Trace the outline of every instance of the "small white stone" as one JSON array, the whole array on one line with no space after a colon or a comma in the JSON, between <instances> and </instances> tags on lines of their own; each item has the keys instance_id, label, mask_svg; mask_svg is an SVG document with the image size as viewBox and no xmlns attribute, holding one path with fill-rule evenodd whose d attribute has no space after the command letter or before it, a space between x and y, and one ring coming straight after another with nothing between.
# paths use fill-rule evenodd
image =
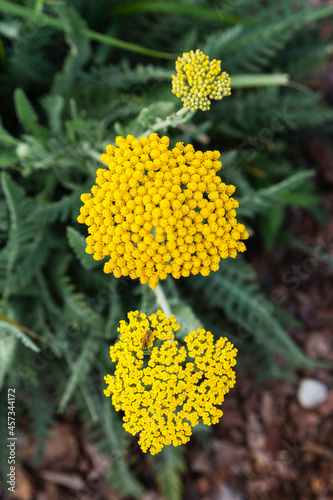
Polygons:
<instances>
[{"instance_id":1,"label":"small white stone","mask_svg":"<svg viewBox=\"0 0 333 500\"><path fill-rule=\"evenodd\" d=\"M216 496L213 500L244 500L246 497L246 495L230 486L226 483L220 483L218 487L218 491Z\"/></svg>"},{"instance_id":2,"label":"small white stone","mask_svg":"<svg viewBox=\"0 0 333 500\"><path fill-rule=\"evenodd\" d=\"M300 405L304 408L309 409L313 408L322 403L327 399L328 394L328 390L326 386L321 382L315 379L309 378L304 378L300 383L297 394L298 401Z\"/></svg>"}]
</instances>

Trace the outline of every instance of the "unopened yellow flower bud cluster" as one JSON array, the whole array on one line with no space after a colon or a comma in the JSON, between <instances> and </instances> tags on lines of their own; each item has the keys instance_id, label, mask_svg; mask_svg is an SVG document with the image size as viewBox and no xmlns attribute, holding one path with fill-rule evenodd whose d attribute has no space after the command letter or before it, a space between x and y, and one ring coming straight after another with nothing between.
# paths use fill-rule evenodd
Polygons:
<instances>
[{"instance_id":1,"label":"unopened yellow flower bud cluster","mask_svg":"<svg viewBox=\"0 0 333 500\"><path fill-rule=\"evenodd\" d=\"M186 346L179 346L172 333L180 329L173 316L167 318L160 310L148 317L143 313L137 311L128 313L129 322L121 321L119 329L120 339L115 345L110 347L110 355L113 362L117 363L114 376L106 375L105 380L108 386L104 392L106 396L112 395L112 401L117 411L122 410L124 414L124 429L133 435L139 434L139 445L144 452L157 453L166 445L172 444L176 446L189 441L193 428L201 421L207 425L216 424L222 415L222 411L216 407L222 404L224 396L235 383L235 373L232 368L236 363L237 349L225 338L220 338L214 343L213 335L203 329L190 332L184 340ZM144 353L144 341L147 331L149 331L150 356L147 362Z\"/></svg>"},{"instance_id":2,"label":"unopened yellow flower bud cluster","mask_svg":"<svg viewBox=\"0 0 333 500\"><path fill-rule=\"evenodd\" d=\"M116 145L107 146L107 154L100 155L102 160L108 165L108 169L98 169L96 183L88 193L82 195L81 199L84 203L77 221L87 224L90 235L86 238L86 251L98 259L111 256L104 266L105 273L113 273L115 277L128 276L133 279L140 278L141 283L148 283L153 288L170 273L174 278L186 277L200 273L205 276L219 269L220 258L234 257L246 249L242 240L249 238L244 225L237 223L236 216L237 201L231 197L235 189L233 185L225 185L217 174L221 167L219 151L195 151L192 145L177 144L169 150L169 138L152 133L149 137L142 137L139 141L131 135L116 138Z\"/></svg>"},{"instance_id":3,"label":"unopened yellow flower bud cluster","mask_svg":"<svg viewBox=\"0 0 333 500\"><path fill-rule=\"evenodd\" d=\"M176 64L176 75L172 75L172 92L184 103L183 106L193 111L200 109L205 111L210 109L210 99L220 100L223 97L231 94L230 87L231 80L229 76L226 72L221 73L221 61L215 59L210 62L208 56L203 54L198 48L195 52L192 50L188 53L184 53L182 57L178 57Z\"/></svg>"}]
</instances>

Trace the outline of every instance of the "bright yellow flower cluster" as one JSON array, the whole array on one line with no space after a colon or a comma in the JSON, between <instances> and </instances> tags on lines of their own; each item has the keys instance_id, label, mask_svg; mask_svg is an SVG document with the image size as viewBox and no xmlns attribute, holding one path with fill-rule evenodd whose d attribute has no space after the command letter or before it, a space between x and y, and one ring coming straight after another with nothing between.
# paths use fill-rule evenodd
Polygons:
<instances>
[{"instance_id":1,"label":"bright yellow flower cluster","mask_svg":"<svg viewBox=\"0 0 333 500\"><path fill-rule=\"evenodd\" d=\"M192 145L177 144L170 150L168 136L160 137L155 132L148 137L142 137L140 141L131 136L116 138L116 146L106 146L107 154L101 155L101 160L108 165L108 169L98 169L96 183L89 193L82 194L81 199L84 203L77 221L88 225L88 232L86 252L92 254L97 261L110 254L110 260L104 264L104 273L113 273L115 277L128 276L133 279L140 278L141 283L148 283L153 288L170 273L174 278L200 273L205 276L219 269L220 258L234 257L246 249L244 243L240 241L249 238L244 225L237 223L236 216L237 201L231 197L235 189L233 185L225 185L217 174L222 165L218 159L221 154L217 151L195 151Z\"/></svg>"},{"instance_id":2,"label":"bright yellow flower cluster","mask_svg":"<svg viewBox=\"0 0 333 500\"><path fill-rule=\"evenodd\" d=\"M183 106L193 111L200 109L205 111L210 109L210 99L220 100L222 97L230 95L230 84L231 80L229 76L225 71L220 75L221 67L220 69L221 61L215 59L210 62L208 56L204 55L202 51L198 49L194 52L192 49L189 53L184 53L182 57L178 57L176 64L176 76L172 74L172 92L184 103Z\"/></svg>"},{"instance_id":3,"label":"bright yellow flower cluster","mask_svg":"<svg viewBox=\"0 0 333 500\"><path fill-rule=\"evenodd\" d=\"M173 316L168 319L160 310L148 317L144 314L137 311L128 313L129 324L122 320L119 327L120 339L115 345L110 347L110 357L117 364L114 376L106 375L105 380L108 386L104 392L106 396L112 395L112 402L116 410L124 412L124 429L133 435L139 434L139 445L144 452L157 453L166 445L172 444L176 446L188 441L192 433L192 427L196 426L200 420L207 425L216 424L222 415L222 411L215 406L223 404L224 396L235 383L235 373L232 368L236 363L237 349L225 338L220 338L215 344L212 334L202 329L190 332L184 340L186 345L180 347L174 337L173 332L179 329ZM145 338L149 329L149 357L145 355Z\"/></svg>"}]
</instances>

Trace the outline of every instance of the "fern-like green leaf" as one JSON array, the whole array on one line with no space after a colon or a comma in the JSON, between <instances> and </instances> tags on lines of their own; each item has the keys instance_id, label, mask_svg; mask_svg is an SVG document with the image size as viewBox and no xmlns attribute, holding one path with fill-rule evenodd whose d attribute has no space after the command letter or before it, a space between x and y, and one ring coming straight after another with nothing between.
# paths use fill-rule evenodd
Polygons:
<instances>
[{"instance_id":1,"label":"fern-like green leaf","mask_svg":"<svg viewBox=\"0 0 333 500\"><path fill-rule=\"evenodd\" d=\"M62 412L66 406L80 382L83 381L86 375L92 367L96 355L101 347L101 340L93 325L92 329L85 340L80 354L78 358L75 362L72 361L71 356L67 356L71 370L71 374L62 396L59 406L59 411Z\"/></svg>"},{"instance_id":2,"label":"fern-like green leaf","mask_svg":"<svg viewBox=\"0 0 333 500\"><path fill-rule=\"evenodd\" d=\"M35 352L39 352L40 350L38 346L31 340L29 336L22 331L17 327L9 323L4 320L0 319L0 334L1 338L5 338L13 336L19 340L28 348ZM9 340L8 338L8 342L10 342Z\"/></svg>"},{"instance_id":3,"label":"fern-like green leaf","mask_svg":"<svg viewBox=\"0 0 333 500\"><path fill-rule=\"evenodd\" d=\"M85 248L86 250L86 245L85 238L77 230L72 227L68 226L67 229L67 235L68 241L77 258L85 269L90 270L95 268L100 265L100 261L97 261L93 259L92 255L86 253Z\"/></svg>"},{"instance_id":4,"label":"fern-like green leaf","mask_svg":"<svg viewBox=\"0 0 333 500\"><path fill-rule=\"evenodd\" d=\"M156 66L149 64L147 65L139 64L134 67L131 66L126 59L122 59L117 65L107 66L100 68L93 68L91 74L85 74L83 77L82 83L84 87L96 86L101 89L116 89L123 90L127 89L131 90L135 86L141 86L143 93L146 87L150 89L151 82L155 83L165 81L171 81L171 77L172 71Z\"/></svg>"},{"instance_id":5,"label":"fern-like green leaf","mask_svg":"<svg viewBox=\"0 0 333 500\"><path fill-rule=\"evenodd\" d=\"M172 113L175 107L175 102L170 102L160 101L149 105L149 106L142 109L137 118L130 123L126 128L117 123L115 126L115 133L125 135L130 133L140 138L143 135L149 135L152 131L156 132L159 131L163 132L167 130L168 127L176 127L180 124L186 122L193 114L190 110L186 114L182 113Z\"/></svg>"},{"instance_id":6,"label":"fern-like green leaf","mask_svg":"<svg viewBox=\"0 0 333 500\"><path fill-rule=\"evenodd\" d=\"M182 446L175 447L170 445L164 447L154 460L153 465L156 472L156 476L161 490L166 500L181 500L183 491L183 483L181 475L185 472L186 466L184 458L184 447Z\"/></svg>"},{"instance_id":7,"label":"fern-like green leaf","mask_svg":"<svg viewBox=\"0 0 333 500\"><path fill-rule=\"evenodd\" d=\"M278 183L251 193L240 198L239 199L239 207L236 212L241 216L253 217L259 213L264 213L269 209L275 207L277 203L284 203L283 196L288 194L296 190L305 183L306 180L313 176L313 171L301 171Z\"/></svg>"},{"instance_id":8,"label":"fern-like green leaf","mask_svg":"<svg viewBox=\"0 0 333 500\"><path fill-rule=\"evenodd\" d=\"M262 22L239 33L239 37L234 37L233 41L225 52L223 59L223 63L230 73L247 71L252 72L259 71L268 65L271 60L285 47L287 43L299 29L313 21L327 15L327 11L332 13L332 7L328 10L322 9L315 11L306 5L304 7L287 15L281 16L280 19L276 18L275 22ZM221 58L221 53L215 55ZM262 12L267 9L261 9Z\"/></svg>"},{"instance_id":9,"label":"fern-like green leaf","mask_svg":"<svg viewBox=\"0 0 333 500\"><path fill-rule=\"evenodd\" d=\"M102 423L110 454L113 459L110 469L107 471L106 476L117 491L124 497L132 496L138 500L142 498L143 490L141 485L130 470L127 462L121 452L126 437L119 427L119 421L116 413L109 398L104 397L102 411ZM129 436L127 438L129 442Z\"/></svg>"},{"instance_id":10,"label":"fern-like green leaf","mask_svg":"<svg viewBox=\"0 0 333 500\"><path fill-rule=\"evenodd\" d=\"M13 182L8 174L2 173L1 179L2 185L10 215L10 222L11 222L8 240L6 247L2 251L7 255L7 261L6 268L7 278L10 278L15 264L21 256L25 254L27 246L33 242L36 232L36 222L33 218L33 206L32 202L25 194L24 190Z\"/></svg>"},{"instance_id":11,"label":"fern-like green leaf","mask_svg":"<svg viewBox=\"0 0 333 500\"><path fill-rule=\"evenodd\" d=\"M102 331L102 325L101 320L96 312L88 305L85 294L76 292L74 286L68 277L65 277L61 279L59 284L61 288L62 296L64 300L64 313L68 320L85 328L90 325L92 330L97 331L97 330Z\"/></svg>"},{"instance_id":12,"label":"fern-like green leaf","mask_svg":"<svg viewBox=\"0 0 333 500\"><path fill-rule=\"evenodd\" d=\"M252 334L259 344L265 345L274 352L278 352L290 362L291 366L300 367L310 366L314 363L306 357L285 331L275 316L274 312L276 307L260 290L257 282L249 283L245 281L239 270L235 267L230 270L228 266L224 265L222 270L211 274L210 280L204 282L199 278L193 280L195 287L202 289L206 298L213 306L222 308L228 319L239 324L238 335L245 338Z\"/></svg>"},{"instance_id":13,"label":"fern-like green leaf","mask_svg":"<svg viewBox=\"0 0 333 500\"><path fill-rule=\"evenodd\" d=\"M39 123L38 115L37 114L27 97L25 93L21 88L17 88L14 93L14 100L16 112L18 118L23 128L26 133L31 134L36 137L40 135L42 128Z\"/></svg>"},{"instance_id":14,"label":"fern-like green leaf","mask_svg":"<svg viewBox=\"0 0 333 500\"><path fill-rule=\"evenodd\" d=\"M46 391L42 384L33 387L31 393L31 397L29 401L29 413L32 421L31 428L31 434L36 438L34 462L36 466L40 465L42 458L46 442L46 439L54 422L52 415L54 408L54 404L49 395Z\"/></svg>"},{"instance_id":15,"label":"fern-like green leaf","mask_svg":"<svg viewBox=\"0 0 333 500\"><path fill-rule=\"evenodd\" d=\"M27 247L26 256L21 260L20 264L16 267L15 272L7 279L6 288L8 292L12 292L27 284L37 272L39 270L43 267L47 259L49 250L48 239L48 232L42 229L37 234L32 244Z\"/></svg>"},{"instance_id":16,"label":"fern-like green leaf","mask_svg":"<svg viewBox=\"0 0 333 500\"><path fill-rule=\"evenodd\" d=\"M250 28L244 32L240 32L238 38L233 40L233 42L228 49L223 59L223 66L228 69L228 72L236 73L241 72L258 72L267 66L269 62L285 45L289 41L293 34L290 21L289 19L282 21L258 27Z\"/></svg>"},{"instance_id":17,"label":"fern-like green leaf","mask_svg":"<svg viewBox=\"0 0 333 500\"><path fill-rule=\"evenodd\" d=\"M64 99L62 95L46 95L42 100L42 105L47 115L49 127L52 134L56 136L60 135L63 131L62 117L62 113L65 104Z\"/></svg>"},{"instance_id":18,"label":"fern-like green leaf","mask_svg":"<svg viewBox=\"0 0 333 500\"><path fill-rule=\"evenodd\" d=\"M229 69L224 66L224 52L227 53L232 43L240 37L244 29L242 25L239 24L237 25L218 32L214 31L214 32L207 36L204 43L199 48L212 59L219 57L222 57L222 62L221 67L222 71L226 70L229 71Z\"/></svg>"},{"instance_id":19,"label":"fern-like green leaf","mask_svg":"<svg viewBox=\"0 0 333 500\"><path fill-rule=\"evenodd\" d=\"M37 221L52 223L58 221L64 222L71 218L71 214L78 214L77 206L80 194L77 189L69 195L63 196L60 200L48 203L42 204L36 211L35 217Z\"/></svg>"},{"instance_id":20,"label":"fern-like green leaf","mask_svg":"<svg viewBox=\"0 0 333 500\"><path fill-rule=\"evenodd\" d=\"M17 159L17 158L16 154L12 151L3 151L0 155L0 167L5 168L10 167L10 168L16 163Z\"/></svg>"},{"instance_id":21,"label":"fern-like green leaf","mask_svg":"<svg viewBox=\"0 0 333 500\"><path fill-rule=\"evenodd\" d=\"M116 338L118 334L117 329L121 320L125 318L125 313L124 308L121 301L120 293L118 290L118 281L115 277L111 282L109 289L109 294L110 296L109 301L109 305L107 319L105 323L105 330L104 337L110 340Z\"/></svg>"},{"instance_id":22,"label":"fern-like green leaf","mask_svg":"<svg viewBox=\"0 0 333 500\"><path fill-rule=\"evenodd\" d=\"M171 308L172 312L176 319L176 322L180 325L180 329L176 333L176 337L184 339L191 331L195 331L199 329L203 328L203 324L196 316L191 307L186 304L178 298L175 298L168 301Z\"/></svg>"},{"instance_id":23,"label":"fern-like green leaf","mask_svg":"<svg viewBox=\"0 0 333 500\"><path fill-rule=\"evenodd\" d=\"M3 126L1 120L0 121L0 144L3 146L11 147L15 147L19 144L19 140L18 140L10 134L7 131Z\"/></svg>"},{"instance_id":24,"label":"fern-like green leaf","mask_svg":"<svg viewBox=\"0 0 333 500\"><path fill-rule=\"evenodd\" d=\"M257 144L261 146L260 136L252 138L253 130L269 129L269 142L277 133L301 130L308 128L312 129L326 124L333 119L333 110L324 106L321 94L313 92L301 93L285 88L283 92L276 86L250 91L238 90L232 99L224 99L223 104L223 121L217 130L233 137L243 138L242 148L247 146L252 149ZM222 111L222 103L212 108L212 114L220 115Z\"/></svg>"},{"instance_id":25,"label":"fern-like green leaf","mask_svg":"<svg viewBox=\"0 0 333 500\"><path fill-rule=\"evenodd\" d=\"M2 389L5 377L9 369L11 368L14 357L16 346L18 339L17 335L13 335L11 331L7 328L5 328L4 322L0 323L0 390Z\"/></svg>"},{"instance_id":26,"label":"fern-like green leaf","mask_svg":"<svg viewBox=\"0 0 333 500\"><path fill-rule=\"evenodd\" d=\"M275 205L277 206L272 206L259 221L260 233L263 239L266 249L270 252L272 251L277 240L285 215L285 207L280 204Z\"/></svg>"},{"instance_id":27,"label":"fern-like green leaf","mask_svg":"<svg viewBox=\"0 0 333 500\"><path fill-rule=\"evenodd\" d=\"M86 23L73 8L64 4L57 5L56 12L65 27L66 41L70 49L61 71L55 77L51 93L54 95L63 96L68 96L71 89L75 95L74 83L78 76L79 72L89 57L90 51L89 39L83 33L86 27Z\"/></svg>"}]
</instances>

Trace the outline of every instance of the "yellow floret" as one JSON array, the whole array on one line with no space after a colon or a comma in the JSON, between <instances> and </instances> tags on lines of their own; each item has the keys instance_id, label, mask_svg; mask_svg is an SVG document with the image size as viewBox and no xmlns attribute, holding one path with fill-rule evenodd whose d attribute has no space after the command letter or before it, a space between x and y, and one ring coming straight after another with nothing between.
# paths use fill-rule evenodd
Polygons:
<instances>
[{"instance_id":1,"label":"yellow floret","mask_svg":"<svg viewBox=\"0 0 333 500\"><path fill-rule=\"evenodd\" d=\"M220 70L221 61L215 59L209 62L209 57L205 55L199 49L194 52L192 49L189 53L185 53L176 60L176 75L172 75L172 92L184 103L183 106L193 111L200 109L205 111L210 109L210 99L219 100L231 94L230 89L230 84L231 80L229 76L226 72L220 74Z\"/></svg>"},{"instance_id":2,"label":"yellow floret","mask_svg":"<svg viewBox=\"0 0 333 500\"><path fill-rule=\"evenodd\" d=\"M170 444L177 446L188 441L192 433L192 427L196 426L200 420L207 425L216 424L222 415L222 411L216 407L222 403L224 396L235 383L235 373L232 368L236 363L235 357L238 352L226 338L220 338L215 344L212 333L201 329L190 332L184 340L185 346L179 346L172 333L180 329L173 316L168 319L160 310L148 317L144 314L137 311L128 313L128 323L121 321L119 327L120 339L115 345L110 347L110 357L116 365L114 376L106 375L104 380L108 385L104 392L107 397L111 396L116 410L124 412L123 424L126 431L139 437L139 445L144 452L149 451L152 455L160 452L163 447ZM149 355L149 361L145 362L144 355Z\"/></svg>"},{"instance_id":3,"label":"yellow floret","mask_svg":"<svg viewBox=\"0 0 333 500\"><path fill-rule=\"evenodd\" d=\"M239 203L231 197L236 187L223 184L215 172L222 166L218 159L221 154L217 151L195 152L193 146L179 143L172 149L168 149L169 139L155 133L138 141L131 136L115 138L117 146L106 146L107 154L102 156L108 168L98 169L96 183L89 192L80 196L83 204L77 221L88 225L87 250L97 260L110 255L110 260L104 264L104 273L113 273L116 277L129 276L133 279L137 278L155 288L160 280L171 274L176 278L199 273L206 275L218 269L220 258L233 257L246 249L242 240L249 238L245 227L237 222L235 209ZM164 158L160 163L156 163L158 156ZM201 241L205 241L206 247L200 247ZM167 252L167 258L160 257Z\"/></svg>"}]
</instances>

